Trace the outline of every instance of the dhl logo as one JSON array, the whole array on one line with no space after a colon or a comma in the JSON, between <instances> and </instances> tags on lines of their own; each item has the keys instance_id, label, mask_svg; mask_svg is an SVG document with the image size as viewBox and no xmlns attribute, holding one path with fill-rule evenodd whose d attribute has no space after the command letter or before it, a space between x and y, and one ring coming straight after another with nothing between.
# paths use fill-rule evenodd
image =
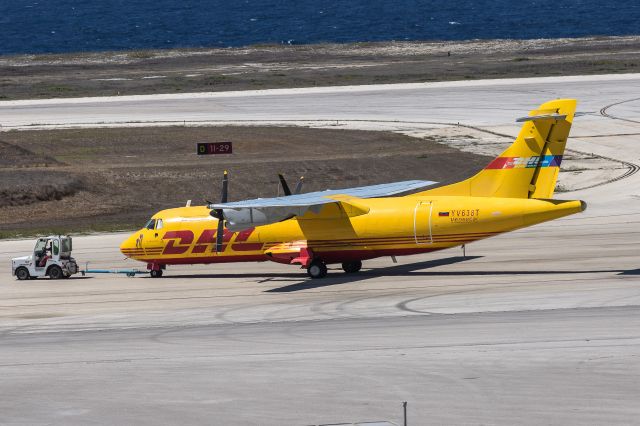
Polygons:
<instances>
[{"instance_id":1,"label":"dhl logo","mask_svg":"<svg viewBox=\"0 0 640 426\"><path fill-rule=\"evenodd\" d=\"M199 236L194 245L195 236L192 230L167 231L163 237L167 242L162 253L164 255L175 255L186 254L191 248L191 253L196 254L213 251L213 246L215 245L217 229L205 229ZM262 249L263 243L250 243L246 242L256 228L250 228L239 232L232 232L224 229L222 252L224 252L230 244L233 251L253 251ZM229 243L235 237L234 243Z\"/></svg>"}]
</instances>

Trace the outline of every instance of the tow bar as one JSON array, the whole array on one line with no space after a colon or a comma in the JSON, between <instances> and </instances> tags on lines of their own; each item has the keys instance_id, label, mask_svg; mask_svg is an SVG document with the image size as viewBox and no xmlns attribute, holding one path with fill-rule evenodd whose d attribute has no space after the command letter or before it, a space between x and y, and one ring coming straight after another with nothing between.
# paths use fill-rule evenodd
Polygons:
<instances>
[{"instance_id":1,"label":"tow bar","mask_svg":"<svg viewBox=\"0 0 640 426\"><path fill-rule=\"evenodd\" d=\"M83 277L87 274L112 273L110 274L124 274L128 277L134 277L139 274L149 274L149 271L143 271L135 268L131 269L122 269L118 268L108 269L89 269L89 262L85 262L85 269L80 271Z\"/></svg>"}]
</instances>

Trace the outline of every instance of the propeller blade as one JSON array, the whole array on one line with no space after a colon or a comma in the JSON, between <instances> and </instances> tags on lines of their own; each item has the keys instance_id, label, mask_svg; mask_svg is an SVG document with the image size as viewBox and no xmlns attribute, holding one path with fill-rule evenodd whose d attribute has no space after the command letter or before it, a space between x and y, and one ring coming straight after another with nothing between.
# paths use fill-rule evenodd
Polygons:
<instances>
[{"instance_id":1,"label":"propeller blade","mask_svg":"<svg viewBox=\"0 0 640 426\"><path fill-rule=\"evenodd\" d=\"M287 196L291 195L291 192L289 187L283 175L282 174L278 174L279 179L285 196Z\"/></svg>"},{"instance_id":2,"label":"propeller blade","mask_svg":"<svg viewBox=\"0 0 640 426\"><path fill-rule=\"evenodd\" d=\"M226 203L228 199L228 173L225 169L222 184L222 191L220 203Z\"/></svg>"},{"instance_id":3,"label":"propeller blade","mask_svg":"<svg viewBox=\"0 0 640 426\"><path fill-rule=\"evenodd\" d=\"M300 194L302 189L304 178L304 176L301 176L299 180L294 191L294 194Z\"/></svg>"},{"instance_id":4,"label":"propeller blade","mask_svg":"<svg viewBox=\"0 0 640 426\"><path fill-rule=\"evenodd\" d=\"M218 223L216 237L216 245L215 247L216 253L220 253L222 251L224 232L224 220L219 218ZM222 216L222 211L220 211L220 215Z\"/></svg>"}]
</instances>

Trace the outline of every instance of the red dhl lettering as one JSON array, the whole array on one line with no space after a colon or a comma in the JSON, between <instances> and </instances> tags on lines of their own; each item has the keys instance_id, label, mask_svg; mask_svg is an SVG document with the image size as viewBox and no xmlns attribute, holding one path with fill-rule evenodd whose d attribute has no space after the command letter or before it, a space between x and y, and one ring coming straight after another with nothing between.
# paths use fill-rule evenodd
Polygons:
<instances>
[{"instance_id":1,"label":"red dhl lettering","mask_svg":"<svg viewBox=\"0 0 640 426\"><path fill-rule=\"evenodd\" d=\"M163 240L168 240L162 254L173 255L186 253L192 245L194 238L193 232L189 230L183 230L179 231L169 231L163 236ZM263 247L262 243L246 243L255 228L250 228L237 233L232 232L226 229L224 230L222 251L225 251L231 240L235 235L235 242L231 245L233 251L252 251L259 250ZM214 251L214 246L216 241L217 229L206 229L201 233L191 251L191 253L197 254L204 253L208 251Z\"/></svg>"},{"instance_id":2,"label":"red dhl lettering","mask_svg":"<svg viewBox=\"0 0 640 426\"><path fill-rule=\"evenodd\" d=\"M209 251L213 251L213 245L216 241L217 230L212 229L210 230L204 230L201 234L196 244L192 250L192 253L205 253L209 247ZM225 228L223 235L223 244L221 250L224 251L226 250L227 244L231 239L234 233L226 229Z\"/></svg>"},{"instance_id":3,"label":"red dhl lettering","mask_svg":"<svg viewBox=\"0 0 640 426\"><path fill-rule=\"evenodd\" d=\"M193 232L189 230L184 230L180 231L170 231L165 233L162 240L169 240L163 251L163 254L182 254L187 252L194 238ZM176 240L180 241L176 244Z\"/></svg>"}]
</instances>

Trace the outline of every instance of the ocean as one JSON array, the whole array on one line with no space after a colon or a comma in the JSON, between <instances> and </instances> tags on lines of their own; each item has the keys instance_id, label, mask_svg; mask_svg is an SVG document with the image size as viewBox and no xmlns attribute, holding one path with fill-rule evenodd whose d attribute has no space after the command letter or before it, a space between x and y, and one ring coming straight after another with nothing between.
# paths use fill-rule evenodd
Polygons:
<instances>
[{"instance_id":1,"label":"ocean","mask_svg":"<svg viewBox=\"0 0 640 426\"><path fill-rule=\"evenodd\" d=\"M498 38L521 39L640 34L640 0L605 1L599 0L548 0L432 1L355 0L347 1L306 0L227 0L37 0L0 0L0 54L49 53L184 47L233 47L260 44L304 44L326 42L363 42L370 41L494 39Z\"/></svg>"}]
</instances>

